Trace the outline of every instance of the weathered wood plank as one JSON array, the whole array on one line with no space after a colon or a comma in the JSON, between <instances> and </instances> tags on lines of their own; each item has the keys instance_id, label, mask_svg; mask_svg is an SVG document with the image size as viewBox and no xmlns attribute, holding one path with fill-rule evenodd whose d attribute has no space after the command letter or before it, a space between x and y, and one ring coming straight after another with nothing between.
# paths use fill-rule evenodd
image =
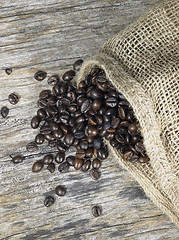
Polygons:
<instances>
[{"instance_id":1,"label":"weathered wood plank","mask_svg":"<svg viewBox=\"0 0 179 240\"><path fill-rule=\"evenodd\" d=\"M94 54L110 35L115 33L123 28L143 13L148 7L157 2L157 0L143 0L139 1L129 0L110 0L100 1L88 0L64 1L50 0L45 1L11 0L0 2L0 55L0 107L7 106L11 110L7 119L0 118L0 137L1 141L0 150L0 176L1 180L0 197L0 239L21 239L25 240L40 239L129 239L155 239L178 239L179 235L177 229L166 216L161 213L145 195L139 186L128 173L120 168L115 158L111 157L102 164L102 178L97 182L93 181L87 174L71 170L68 174L55 173L51 174L45 170L38 174L31 173L32 162L41 158L48 152L54 152L51 148L43 146L34 154L27 153L24 146L33 139L37 130L30 129L30 120L37 110L36 104L39 92L43 89L49 88L46 81L36 82L33 78L33 74L39 69L44 69L48 72L48 76L54 73L62 74L79 57L84 59ZM48 209L43 206L44 197L49 193L53 194L54 189L59 183L67 186L67 194L62 198L57 198L55 204ZM10 160L9 154L21 153L26 157L24 163L14 166ZM103 208L103 214L99 219L91 216L91 207L95 204L100 204ZM7 97L12 91L20 94L20 102L14 106L8 104ZM3 70L7 67L12 67L13 71L9 77Z\"/></svg>"}]
</instances>

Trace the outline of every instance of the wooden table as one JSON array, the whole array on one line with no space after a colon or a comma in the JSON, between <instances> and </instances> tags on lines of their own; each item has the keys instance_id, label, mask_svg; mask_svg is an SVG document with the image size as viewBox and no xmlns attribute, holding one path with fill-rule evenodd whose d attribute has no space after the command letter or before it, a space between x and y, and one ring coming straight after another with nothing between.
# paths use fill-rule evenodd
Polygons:
<instances>
[{"instance_id":1,"label":"wooden table","mask_svg":"<svg viewBox=\"0 0 179 240\"><path fill-rule=\"evenodd\" d=\"M15 239L29 240L36 239L60 239L69 240L82 239L86 240L97 239L151 240L178 239L179 233L175 226L145 195L141 188L127 172L120 167L116 159L112 156L102 163L102 178L97 182L91 179L88 173L77 172L72 169L66 174L61 174L57 171L51 175L46 169L38 174L31 173L32 163L36 160L40 159L48 152L55 152L51 148L44 146L39 148L37 152L33 154L28 153L25 148L26 144L34 138L37 131L30 128L30 120L37 110L36 102L40 91L49 87L46 80L40 82L34 81L33 74L40 69L47 71L49 76L55 73L62 74L71 67L74 61L80 58L85 59L95 53L111 35L124 28L142 14L146 10L158 0L100 0L96 1L92 0L36 0L13 0L1 1L0 3L0 47L0 107L7 106L10 110L8 117L4 119L0 116L0 157L1 184L0 191L0 239ZM67 195L57 198L55 204L49 208L44 207L43 202L46 195L54 193L54 189L59 183L67 187ZM91 207L97 204L102 205L103 215L98 218L94 218L91 213ZM25 158L24 162L18 165L13 165L9 156L18 154L22 153ZM7 97L12 92L18 93L20 97L19 103L13 106L8 102ZM4 70L10 66L13 71L11 75L7 75Z\"/></svg>"}]
</instances>

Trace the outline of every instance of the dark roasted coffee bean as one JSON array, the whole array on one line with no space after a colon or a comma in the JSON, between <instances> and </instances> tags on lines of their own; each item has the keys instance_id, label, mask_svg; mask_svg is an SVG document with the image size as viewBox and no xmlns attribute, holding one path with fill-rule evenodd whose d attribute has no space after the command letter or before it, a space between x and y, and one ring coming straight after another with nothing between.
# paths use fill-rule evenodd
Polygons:
<instances>
[{"instance_id":1,"label":"dark roasted coffee bean","mask_svg":"<svg viewBox=\"0 0 179 240\"><path fill-rule=\"evenodd\" d=\"M69 171L69 167L70 165L66 162L64 162L60 164L58 168L58 171L62 173L65 173Z\"/></svg>"},{"instance_id":2,"label":"dark roasted coffee bean","mask_svg":"<svg viewBox=\"0 0 179 240\"><path fill-rule=\"evenodd\" d=\"M77 149L76 156L77 159L81 159L85 158L85 150L81 149L79 149L78 151Z\"/></svg>"},{"instance_id":3,"label":"dark roasted coffee bean","mask_svg":"<svg viewBox=\"0 0 179 240\"><path fill-rule=\"evenodd\" d=\"M78 107L76 104L71 104L68 108L69 112L73 113L77 111Z\"/></svg>"},{"instance_id":4,"label":"dark roasted coffee bean","mask_svg":"<svg viewBox=\"0 0 179 240\"><path fill-rule=\"evenodd\" d=\"M85 157L87 158L91 158L93 154L93 148L89 148L86 150Z\"/></svg>"},{"instance_id":5,"label":"dark roasted coffee bean","mask_svg":"<svg viewBox=\"0 0 179 240\"><path fill-rule=\"evenodd\" d=\"M124 108L120 106L119 108L118 106L118 113L119 117L123 120L125 119L126 115Z\"/></svg>"},{"instance_id":6,"label":"dark roasted coffee bean","mask_svg":"<svg viewBox=\"0 0 179 240\"><path fill-rule=\"evenodd\" d=\"M52 75L52 76L48 78L47 83L51 86L55 86L57 83L58 85L58 83L60 79L58 75Z\"/></svg>"},{"instance_id":7,"label":"dark roasted coffee bean","mask_svg":"<svg viewBox=\"0 0 179 240\"><path fill-rule=\"evenodd\" d=\"M50 163L47 167L47 171L48 169L52 174L55 170L55 164L54 163Z\"/></svg>"},{"instance_id":8,"label":"dark roasted coffee bean","mask_svg":"<svg viewBox=\"0 0 179 240\"><path fill-rule=\"evenodd\" d=\"M62 163L64 161L65 157L65 153L63 152L58 152L55 157L55 161L58 163Z\"/></svg>"},{"instance_id":9,"label":"dark roasted coffee bean","mask_svg":"<svg viewBox=\"0 0 179 240\"><path fill-rule=\"evenodd\" d=\"M26 147L27 151L32 152L36 151L37 149L38 148L36 143L35 142L31 142L27 144Z\"/></svg>"},{"instance_id":10,"label":"dark roasted coffee bean","mask_svg":"<svg viewBox=\"0 0 179 240\"><path fill-rule=\"evenodd\" d=\"M79 130L78 130L74 133L74 137L77 139L82 139L84 136L85 135L83 131Z\"/></svg>"},{"instance_id":11,"label":"dark roasted coffee bean","mask_svg":"<svg viewBox=\"0 0 179 240\"><path fill-rule=\"evenodd\" d=\"M114 116L116 113L116 108L107 108L105 111L105 115L110 116Z\"/></svg>"},{"instance_id":12,"label":"dark roasted coffee bean","mask_svg":"<svg viewBox=\"0 0 179 240\"><path fill-rule=\"evenodd\" d=\"M92 101L88 99L84 101L81 106L81 112L84 113L88 112L91 108Z\"/></svg>"},{"instance_id":13,"label":"dark roasted coffee bean","mask_svg":"<svg viewBox=\"0 0 179 240\"><path fill-rule=\"evenodd\" d=\"M56 123L52 121L49 123L50 129L52 131L54 131L59 129L59 125Z\"/></svg>"},{"instance_id":14,"label":"dark roasted coffee bean","mask_svg":"<svg viewBox=\"0 0 179 240\"><path fill-rule=\"evenodd\" d=\"M73 68L75 71L79 71L81 66L83 62L83 61L84 60L80 59L78 60L73 64Z\"/></svg>"},{"instance_id":15,"label":"dark roasted coffee bean","mask_svg":"<svg viewBox=\"0 0 179 240\"><path fill-rule=\"evenodd\" d=\"M132 163L134 163L138 161L139 160L139 156L136 154L134 154L130 159L129 161Z\"/></svg>"},{"instance_id":16,"label":"dark roasted coffee bean","mask_svg":"<svg viewBox=\"0 0 179 240\"><path fill-rule=\"evenodd\" d=\"M69 115L67 114L62 114L60 117L61 122L66 125L68 125L69 117Z\"/></svg>"},{"instance_id":17,"label":"dark roasted coffee bean","mask_svg":"<svg viewBox=\"0 0 179 240\"><path fill-rule=\"evenodd\" d=\"M64 187L60 185L55 188L55 193L59 196L64 196L66 193L66 188L64 188Z\"/></svg>"},{"instance_id":18,"label":"dark roasted coffee bean","mask_svg":"<svg viewBox=\"0 0 179 240\"><path fill-rule=\"evenodd\" d=\"M101 108L102 104L102 100L100 99L95 99L92 104L92 109L95 111L97 111Z\"/></svg>"},{"instance_id":19,"label":"dark roasted coffee bean","mask_svg":"<svg viewBox=\"0 0 179 240\"><path fill-rule=\"evenodd\" d=\"M103 130L106 131L109 129L110 129L111 125L109 121L105 121L107 122L104 122L103 126Z\"/></svg>"},{"instance_id":20,"label":"dark roasted coffee bean","mask_svg":"<svg viewBox=\"0 0 179 240\"><path fill-rule=\"evenodd\" d=\"M1 110L1 116L4 118L6 118L9 112L9 109L6 107L2 107Z\"/></svg>"},{"instance_id":21,"label":"dark roasted coffee bean","mask_svg":"<svg viewBox=\"0 0 179 240\"><path fill-rule=\"evenodd\" d=\"M63 76L62 77L63 80L67 82L71 81L74 77L75 75L75 71L71 70L70 70L66 72L65 72Z\"/></svg>"},{"instance_id":22,"label":"dark roasted coffee bean","mask_svg":"<svg viewBox=\"0 0 179 240\"><path fill-rule=\"evenodd\" d=\"M106 159L108 156L108 152L107 148L103 148L105 149L102 148L100 149L98 149L97 154L97 158L98 158L102 160Z\"/></svg>"},{"instance_id":23,"label":"dark roasted coffee bean","mask_svg":"<svg viewBox=\"0 0 179 240\"><path fill-rule=\"evenodd\" d=\"M45 165L50 165L48 164L52 163L53 159L53 155L52 154L48 154L45 156L44 157L42 161Z\"/></svg>"},{"instance_id":24,"label":"dark roasted coffee bean","mask_svg":"<svg viewBox=\"0 0 179 240\"><path fill-rule=\"evenodd\" d=\"M134 116L132 111L129 111L126 116L126 120L132 122L134 120Z\"/></svg>"},{"instance_id":25,"label":"dark roasted coffee bean","mask_svg":"<svg viewBox=\"0 0 179 240\"><path fill-rule=\"evenodd\" d=\"M38 109L37 113L37 117L38 115L41 119L46 118L47 115L45 110L43 108L39 108L41 109Z\"/></svg>"},{"instance_id":26,"label":"dark roasted coffee bean","mask_svg":"<svg viewBox=\"0 0 179 240\"><path fill-rule=\"evenodd\" d=\"M83 163L83 160L82 159L78 159L76 158L74 162L74 167L77 171L78 170L82 167Z\"/></svg>"},{"instance_id":27,"label":"dark roasted coffee bean","mask_svg":"<svg viewBox=\"0 0 179 240\"><path fill-rule=\"evenodd\" d=\"M89 126L88 129L88 135L91 136L96 136L98 132L96 128L96 127L93 126Z\"/></svg>"},{"instance_id":28,"label":"dark roasted coffee bean","mask_svg":"<svg viewBox=\"0 0 179 240\"><path fill-rule=\"evenodd\" d=\"M93 140L93 144L94 148L99 149L101 148L102 143L102 139L98 137Z\"/></svg>"},{"instance_id":29,"label":"dark roasted coffee bean","mask_svg":"<svg viewBox=\"0 0 179 240\"><path fill-rule=\"evenodd\" d=\"M68 132L68 127L66 125L62 124L61 123L60 127L64 134L67 134Z\"/></svg>"},{"instance_id":30,"label":"dark roasted coffee bean","mask_svg":"<svg viewBox=\"0 0 179 240\"><path fill-rule=\"evenodd\" d=\"M97 181L101 176L101 172L97 169L93 168L94 169L91 169L89 173L92 179Z\"/></svg>"},{"instance_id":31,"label":"dark roasted coffee bean","mask_svg":"<svg viewBox=\"0 0 179 240\"><path fill-rule=\"evenodd\" d=\"M43 167L43 163L41 161L37 161L33 164L32 168L32 172L36 172L36 173L41 171Z\"/></svg>"},{"instance_id":32,"label":"dark roasted coffee bean","mask_svg":"<svg viewBox=\"0 0 179 240\"><path fill-rule=\"evenodd\" d=\"M57 129L59 130L55 130L52 132L55 139L61 139L63 137L63 133L61 129Z\"/></svg>"},{"instance_id":33,"label":"dark roasted coffee bean","mask_svg":"<svg viewBox=\"0 0 179 240\"><path fill-rule=\"evenodd\" d=\"M90 160L86 160L84 164L82 165L81 170L81 171L85 172L89 170L91 165L91 161Z\"/></svg>"},{"instance_id":34,"label":"dark roasted coffee bean","mask_svg":"<svg viewBox=\"0 0 179 240\"><path fill-rule=\"evenodd\" d=\"M112 108L117 106L118 102L117 98L115 97L110 97L105 100L105 105L108 107L112 107Z\"/></svg>"},{"instance_id":35,"label":"dark roasted coffee bean","mask_svg":"<svg viewBox=\"0 0 179 240\"><path fill-rule=\"evenodd\" d=\"M128 127L130 123L127 121L122 121L121 123L120 121L119 127Z\"/></svg>"},{"instance_id":36,"label":"dark roasted coffee bean","mask_svg":"<svg viewBox=\"0 0 179 240\"><path fill-rule=\"evenodd\" d=\"M49 147L54 148L57 146L57 141L55 140L51 141L49 141L48 144Z\"/></svg>"},{"instance_id":37,"label":"dark roasted coffee bean","mask_svg":"<svg viewBox=\"0 0 179 240\"><path fill-rule=\"evenodd\" d=\"M100 82L97 82L97 85L98 89L99 89L104 92L106 92L108 88L108 86L107 82L102 82L104 83Z\"/></svg>"},{"instance_id":38,"label":"dark roasted coffee bean","mask_svg":"<svg viewBox=\"0 0 179 240\"><path fill-rule=\"evenodd\" d=\"M44 140L44 135L42 134L37 134L35 138L35 143L38 144L43 144Z\"/></svg>"},{"instance_id":39,"label":"dark roasted coffee bean","mask_svg":"<svg viewBox=\"0 0 179 240\"><path fill-rule=\"evenodd\" d=\"M109 133L114 133L116 130L114 128L110 128L106 131Z\"/></svg>"},{"instance_id":40,"label":"dark roasted coffee bean","mask_svg":"<svg viewBox=\"0 0 179 240\"><path fill-rule=\"evenodd\" d=\"M78 88L83 88L87 87L85 80L81 81L78 85Z\"/></svg>"},{"instance_id":41,"label":"dark roasted coffee bean","mask_svg":"<svg viewBox=\"0 0 179 240\"><path fill-rule=\"evenodd\" d=\"M115 138L120 144L124 144L125 142L125 135L119 134L115 134Z\"/></svg>"},{"instance_id":42,"label":"dark roasted coffee bean","mask_svg":"<svg viewBox=\"0 0 179 240\"><path fill-rule=\"evenodd\" d=\"M52 133L47 133L49 134L44 134L45 139L48 141L53 141L54 139L54 137Z\"/></svg>"},{"instance_id":43,"label":"dark roasted coffee bean","mask_svg":"<svg viewBox=\"0 0 179 240\"><path fill-rule=\"evenodd\" d=\"M103 92L100 90L96 88L92 88L94 89L91 89L90 93L90 97L94 99L101 98L103 98Z\"/></svg>"},{"instance_id":44,"label":"dark roasted coffee bean","mask_svg":"<svg viewBox=\"0 0 179 240\"><path fill-rule=\"evenodd\" d=\"M98 125L101 125L103 122L103 117L98 115L96 115L95 118Z\"/></svg>"},{"instance_id":45,"label":"dark roasted coffee bean","mask_svg":"<svg viewBox=\"0 0 179 240\"><path fill-rule=\"evenodd\" d=\"M94 217L98 217L102 215L102 208L99 206L94 206L92 209L92 213Z\"/></svg>"},{"instance_id":46,"label":"dark roasted coffee bean","mask_svg":"<svg viewBox=\"0 0 179 240\"><path fill-rule=\"evenodd\" d=\"M85 140L84 140L80 142L80 148L84 150L86 150L88 147L88 142Z\"/></svg>"},{"instance_id":47,"label":"dark roasted coffee bean","mask_svg":"<svg viewBox=\"0 0 179 240\"><path fill-rule=\"evenodd\" d=\"M94 139L95 138L91 136L87 136L89 137L86 137L87 142L89 143L93 143Z\"/></svg>"},{"instance_id":48,"label":"dark roasted coffee bean","mask_svg":"<svg viewBox=\"0 0 179 240\"><path fill-rule=\"evenodd\" d=\"M132 144L136 144L139 140L139 136L137 135L135 135L131 137L131 142Z\"/></svg>"},{"instance_id":49,"label":"dark roasted coffee bean","mask_svg":"<svg viewBox=\"0 0 179 240\"><path fill-rule=\"evenodd\" d=\"M17 164L23 162L23 158L22 155L17 155L14 157L10 157L12 158L12 162L15 164Z\"/></svg>"},{"instance_id":50,"label":"dark roasted coffee bean","mask_svg":"<svg viewBox=\"0 0 179 240\"><path fill-rule=\"evenodd\" d=\"M44 201L44 205L47 207L49 207L54 204L55 200L54 197L51 196L47 196Z\"/></svg>"},{"instance_id":51,"label":"dark roasted coffee bean","mask_svg":"<svg viewBox=\"0 0 179 240\"><path fill-rule=\"evenodd\" d=\"M121 135L122 133L122 135L126 135L127 133L127 128L123 127L119 128L118 127L117 133Z\"/></svg>"},{"instance_id":52,"label":"dark roasted coffee bean","mask_svg":"<svg viewBox=\"0 0 179 240\"><path fill-rule=\"evenodd\" d=\"M76 147L79 145L79 139L74 139L73 146Z\"/></svg>"},{"instance_id":53,"label":"dark roasted coffee bean","mask_svg":"<svg viewBox=\"0 0 179 240\"><path fill-rule=\"evenodd\" d=\"M66 158L66 161L70 166L74 166L75 158L76 157L71 155Z\"/></svg>"},{"instance_id":54,"label":"dark roasted coffee bean","mask_svg":"<svg viewBox=\"0 0 179 240\"><path fill-rule=\"evenodd\" d=\"M86 119L84 115L82 115L76 118L76 123L79 124L85 121Z\"/></svg>"},{"instance_id":55,"label":"dark roasted coffee bean","mask_svg":"<svg viewBox=\"0 0 179 240\"><path fill-rule=\"evenodd\" d=\"M17 104L19 101L19 96L17 94L13 93L11 93L8 97L8 101L13 105Z\"/></svg>"},{"instance_id":56,"label":"dark roasted coffee bean","mask_svg":"<svg viewBox=\"0 0 179 240\"><path fill-rule=\"evenodd\" d=\"M34 130L35 129L39 127L39 124L41 120L39 116L34 116L31 120L31 126Z\"/></svg>"},{"instance_id":57,"label":"dark roasted coffee bean","mask_svg":"<svg viewBox=\"0 0 179 240\"><path fill-rule=\"evenodd\" d=\"M101 129L99 133L100 138L101 137L104 137L107 131L106 131L103 129Z\"/></svg>"},{"instance_id":58,"label":"dark roasted coffee bean","mask_svg":"<svg viewBox=\"0 0 179 240\"><path fill-rule=\"evenodd\" d=\"M61 84L58 84L54 85L52 89L52 93L56 96L60 95L61 91Z\"/></svg>"},{"instance_id":59,"label":"dark roasted coffee bean","mask_svg":"<svg viewBox=\"0 0 179 240\"><path fill-rule=\"evenodd\" d=\"M50 95L51 91L49 90L42 90L39 94L39 99L47 99Z\"/></svg>"},{"instance_id":60,"label":"dark roasted coffee bean","mask_svg":"<svg viewBox=\"0 0 179 240\"><path fill-rule=\"evenodd\" d=\"M114 118L111 123L111 127L115 129L116 128L119 126L120 120L119 118Z\"/></svg>"},{"instance_id":61,"label":"dark roasted coffee bean","mask_svg":"<svg viewBox=\"0 0 179 240\"><path fill-rule=\"evenodd\" d=\"M142 142L137 142L135 145L135 150L140 153L144 153L145 152L145 148Z\"/></svg>"},{"instance_id":62,"label":"dark roasted coffee bean","mask_svg":"<svg viewBox=\"0 0 179 240\"><path fill-rule=\"evenodd\" d=\"M105 135L105 139L109 141L113 139L114 137L114 133L109 133L108 131Z\"/></svg>"},{"instance_id":63,"label":"dark roasted coffee bean","mask_svg":"<svg viewBox=\"0 0 179 240\"><path fill-rule=\"evenodd\" d=\"M148 156L144 155L145 156L140 156L139 158L139 162L142 163L146 163L150 160Z\"/></svg>"},{"instance_id":64,"label":"dark roasted coffee bean","mask_svg":"<svg viewBox=\"0 0 179 240\"><path fill-rule=\"evenodd\" d=\"M130 161L130 160L133 156L134 155L133 151L129 150L125 152L123 156L126 161Z\"/></svg>"},{"instance_id":65,"label":"dark roasted coffee bean","mask_svg":"<svg viewBox=\"0 0 179 240\"><path fill-rule=\"evenodd\" d=\"M7 75L10 75L12 73L12 69L10 68L6 68L5 71Z\"/></svg>"},{"instance_id":66,"label":"dark roasted coffee bean","mask_svg":"<svg viewBox=\"0 0 179 240\"><path fill-rule=\"evenodd\" d=\"M43 128L48 125L48 120L46 119L44 119L40 121L39 126L41 130L42 126ZM42 131L43 131L43 130L42 129Z\"/></svg>"},{"instance_id":67,"label":"dark roasted coffee bean","mask_svg":"<svg viewBox=\"0 0 179 240\"><path fill-rule=\"evenodd\" d=\"M97 125L97 124L96 120L94 116L89 116L88 118L88 122L92 125Z\"/></svg>"},{"instance_id":68,"label":"dark roasted coffee bean","mask_svg":"<svg viewBox=\"0 0 179 240\"><path fill-rule=\"evenodd\" d=\"M45 79L47 75L48 74L44 71L38 71L34 74L34 78L38 81L41 81Z\"/></svg>"},{"instance_id":69,"label":"dark roasted coffee bean","mask_svg":"<svg viewBox=\"0 0 179 240\"><path fill-rule=\"evenodd\" d=\"M104 115L105 114L106 108L105 107L101 107L98 111L99 116L100 115Z\"/></svg>"},{"instance_id":70,"label":"dark roasted coffee bean","mask_svg":"<svg viewBox=\"0 0 179 240\"><path fill-rule=\"evenodd\" d=\"M47 110L49 113L49 114L54 115L56 115L58 112L58 108L54 105L48 105Z\"/></svg>"},{"instance_id":71,"label":"dark roasted coffee bean","mask_svg":"<svg viewBox=\"0 0 179 240\"><path fill-rule=\"evenodd\" d=\"M61 152L65 152L67 149L67 147L62 141L58 140L57 147L57 149Z\"/></svg>"},{"instance_id":72,"label":"dark roasted coffee bean","mask_svg":"<svg viewBox=\"0 0 179 240\"><path fill-rule=\"evenodd\" d=\"M138 124L134 123L130 123L132 124L129 124L128 129L128 131L133 132L131 133L136 132L137 132L138 128Z\"/></svg>"},{"instance_id":73,"label":"dark roasted coffee bean","mask_svg":"<svg viewBox=\"0 0 179 240\"><path fill-rule=\"evenodd\" d=\"M57 101L56 97L52 95L51 95L46 99L47 101L47 105L56 105L56 101Z\"/></svg>"},{"instance_id":74,"label":"dark roasted coffee bean","mask_svg":"<svg viewBox=\"0 0 179 240\"><path fill-rule=\"evenodd\" d=\"M99 159L95 158L92 163L92 167L98 169L101 167L101 161Z\"/></svg>"},{"instance_id":75,"label":"dark roasted coffee bean","mask_svg":"<svg viewBox=\"0 0 179 240\"><path fill-rule=\"evenodd\" d=\"M118 141L115 139L114 139L110 140L110 142L111 146L116 148L118 145Z\"/></svg>"},{"instance_id":76,"label":"dark roasted coffee bean","mask_svg":"<svg viewBox=\"0 0 179 240\"><path fill-rule=\"evenodd\" d=\"M64 140L67 145L72 145L73 144L74 138L72 134L71 133L67 133L65 136Z\"/></svg>"},{"instance_id":77,"label":"dark roasted coffee bean","mask_svg":"<svg viewBox=\"0 0 179 240\"><path fill-rule=\"evenodd\" d=\"M128 107L126 108L131 108L130 104L128 104L130 103L125 100L121 101L120 100L118 106L123 106L124 108Z\"/></svg>"},{"instance_id":78,"label":"dark roasted coffee bean","mask_svg":"<svg viewBox=\"0 0 179 240\"><path fill-rule=\"evenodd\" d=\"M44 99L39 99L37 103L37 106L43 108L45 108L47 104L46 100Z\"/></svg>"}]
</instances>

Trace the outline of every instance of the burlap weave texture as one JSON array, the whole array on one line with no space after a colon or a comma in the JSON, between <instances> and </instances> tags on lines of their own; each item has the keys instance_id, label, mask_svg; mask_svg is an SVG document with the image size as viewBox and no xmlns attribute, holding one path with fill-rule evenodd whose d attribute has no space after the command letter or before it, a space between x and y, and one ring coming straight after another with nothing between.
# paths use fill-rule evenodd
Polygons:
<instances>
[{"instance_id":1,"label":"burlap weave texture","mask_svg":"<svg viewBox=\"0 0 179 240\"><path fill-rule=\"evenodd\" d=\"M140 124L142 134L144 138L144 142L150 161L148 164L130 163L123 160L119 152L110 147L122 166L126 168L135 178L143 188L146 193L153 201L165 213L179 226L179 183L178 179L179 175L179 166L178 162L179 158L179 78L178 63L179 59L178 44L179 31L178 27L179 23L179 0L168 0L157 5L124 30L111 37L99 51L96 55L86 61L83 65L77 77L79 83L89 72L93 66L98 66L105 70L107 77L119 91L123 93L133 107L136 116Z\"/></svg>"}]
</instances>

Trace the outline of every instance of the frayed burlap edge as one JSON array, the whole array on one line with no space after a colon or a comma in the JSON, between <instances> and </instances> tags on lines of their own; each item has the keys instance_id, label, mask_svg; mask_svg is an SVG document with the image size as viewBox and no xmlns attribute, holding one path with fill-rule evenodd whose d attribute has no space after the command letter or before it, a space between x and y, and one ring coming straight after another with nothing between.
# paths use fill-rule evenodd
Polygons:
<instances>
[{"instance_id":1,"label":"frayed burlap edge","mask_svg":"<svg viewBox=\"0 0 179 240\"><path fill-rule=\"evenodd\" d=\"M109 144L109 147L116 156L121 166L128 170L132 175L138 182L144 190L146 194L163 212L167 214L174 223L179 227L179 216L177 206L176 208L177 203L172 201L169 196L167 196L160 185L161 179L158 179L158 176L154 168L157 162L158 168L157 170L161 170L164 174L165 182L168 183L168 188L176 195L176 199L178 199L178 192L177 183L175 177L170 168L167 164L167 159L164 147L163 147L161 138L160 137L160 127L159 127L153 110L153 106L151 101L144 91L141 85L130 76L116 60L102 53L99 53L85 62L82 67L76 78L78 83L82 80L84 80L85 76L89 73L93 66L97 66L105 71L107 77L120 92L127 98L131 105L139 122L144 140L144 144L146 148L147 153L150 159L150 163L146 164L134 164L124 161L119 152L113 148Z\"/></svg>"}]
</instances>

